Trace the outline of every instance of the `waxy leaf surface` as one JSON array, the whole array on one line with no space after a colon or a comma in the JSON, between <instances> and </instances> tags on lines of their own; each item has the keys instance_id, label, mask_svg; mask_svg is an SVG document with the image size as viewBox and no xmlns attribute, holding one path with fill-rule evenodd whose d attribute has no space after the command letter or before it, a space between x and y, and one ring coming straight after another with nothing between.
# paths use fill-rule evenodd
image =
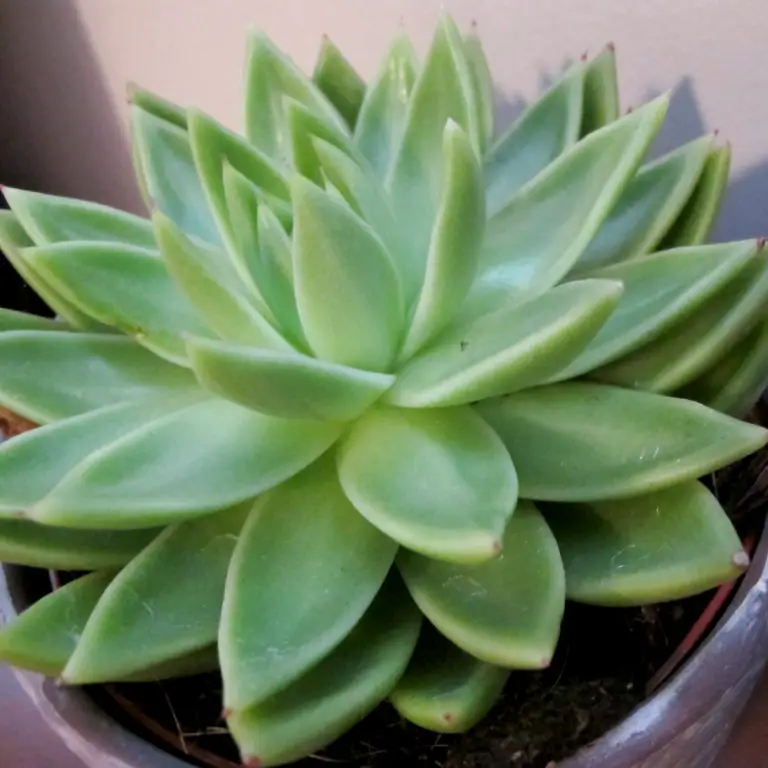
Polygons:
<instances>
[{"instance_id":1,"label":"waxy leaf surface","mask_svg":"<svg viewBox=\"0 0 768 768\"><path fill-rule=\"evenodd\" d=\"M319 89L336 108L345 120L350 128L354 128L361 107L366 93L366 84L338 47L328 37L324 35L319 56L313 74L313 80Z\"/></svg>"}]
</instances>

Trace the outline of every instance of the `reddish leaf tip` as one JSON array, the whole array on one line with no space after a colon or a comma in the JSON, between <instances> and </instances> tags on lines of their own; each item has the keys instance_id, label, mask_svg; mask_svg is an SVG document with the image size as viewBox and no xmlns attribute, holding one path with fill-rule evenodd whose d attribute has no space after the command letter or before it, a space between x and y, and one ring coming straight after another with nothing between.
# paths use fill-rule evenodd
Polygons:
<instances>
[{"instance_id":1,"label":"reddish leaf tip","mask_svg":"<svg viewBox=\"0 0 768 768\"><path fill-rule=\"evenodd\" d=\"M612 41L606 45L607 50L613 53L616 51L616 47L615 43Z\"/></svg>"},{"instance_id":2,"label":"reddish leaf tip","mask_svg":"<svg viewBox=\"0 0 768 768\"><path fill-rule=\"evenodd\" d=\"M452 723L454 719L454 717L452 713L445 713L443 716L443 720L447 723Z\"/></svg>"},{"instance_id":3,"label":"reddish leaf tip","mask_svg":"<svg viewBox=\"0 0 768 768\"><path fill-rule=\"evenodd\" d=\"M551 657L543 657L540 661L540 666L543 670L547 668L551 665L552 659Z\"/></svg>"},{"instance_id":4,"label":"reddish leaf tip","mask_svg":"<svg viewBox=\"0 0 768 768\"><path fill-rule=\"evenodd\" d=\"M633 106L629 106L626 111L626 114L630 114L634 111L634 107Z\"/></svg>"},{"instance_id":5,"label":"reddish leaf tip","mask_svg":"<svg viewBox=\"0 0 768 768\"><path fill-rule=\"evenodd\" d=\"M588 60L588 53L586 50L581 56L581 61L583 62L587 62Z\"/></svg>"},{"instance_id":6,"label":"reddish leaf tip","mask_svg":"<svg viewBox=\"0 0 768 768\"><path fill-rule=\"evenodd\" d=\"M495 540L492 544L492 550L494 555L498 555L502 553L503 549L503 545L501 541Z\"/></svg>"},{"instance_id":7,"label":"reddish leaf tip","mask_svg":"<svg viewBox=\"0 0 768 768\"><path fill-rule=\"evenodd\" d=\"M230 708L224 708L221 713L221 718L225 720L229 719L232 715L234 711Z\"/></svg>"},{"instance_id":8,"label":"reddish leaf tip","mask_svg":"<svg viewBox=\"0 0 768 768\"><path fill-rule=\"evenodd\" d=\"M735 553L732 559L733 565L741 569L746 569L750 564L750 558L746 551L740 550L739 552Z\"/></svg>"},{"instance_id":9,"label":"reddish leaf tip","mask_svg":"<svg viewBox=\"0 0 768 768\"><path fill-rule=\"evenodd\" d=\"M258 757L254 756L247 756L243 758L242 765L246 768L262 768L262 762Z\"/></svg>"},{"instance_id":10,"label":"reddish leaf tip","mask_svg":"<svg viewBox=\"0 0 768 768\"><path fill-rule=\"evenodd\" d=\"M765 246L768 239L764 236L760 237L758 237L756 241L756 246L758 250L762 250Z\"/></svg>"}]
</instances>

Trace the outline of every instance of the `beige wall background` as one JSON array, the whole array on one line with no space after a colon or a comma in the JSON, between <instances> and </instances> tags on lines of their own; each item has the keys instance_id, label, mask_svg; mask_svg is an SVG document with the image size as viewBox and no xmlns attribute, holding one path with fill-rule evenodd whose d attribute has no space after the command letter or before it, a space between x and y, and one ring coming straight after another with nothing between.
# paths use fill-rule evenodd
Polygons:
<instances>
[{"instance_id":1,"label":"beige wall background","mask_svg":"<svg viewBox=\"0 0 768 768\"><path fill-rule=\"evenodd\" d=\"M718 234L732 238L768 232L768 4L763 0L429 0L0 0L0 181L103 201L130 209L140 207L128 161L125 86L132 80L182 103L194 103L235 129L241 125L241 75L247 26L262 26L304 69L311 69L323 32L338 43L363 75L369 78L395 29L403 26L423 52L440 8L448 9L464 27L477 23L497 80L501 114L509 118L569 61L587 51L595 53L611 40L618 48L624 106L630 106L671 87L677 89L669 120L659 143L663 149L715 128L734 145L733 183Z\"/></svg>"}]
</instances>

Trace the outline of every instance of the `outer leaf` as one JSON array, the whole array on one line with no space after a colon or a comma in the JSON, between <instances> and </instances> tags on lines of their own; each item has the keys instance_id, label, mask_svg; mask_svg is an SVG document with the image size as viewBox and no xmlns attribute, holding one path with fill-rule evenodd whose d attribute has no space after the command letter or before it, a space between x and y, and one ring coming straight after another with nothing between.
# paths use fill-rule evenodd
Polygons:
<instances>
[{"instance_id":1,"label":"outer leaf","mask_svg":"<svg viewBox=\"0 0 768 768\"><path fill-rule=\"evenodd\" d=\"M481 260L480 296L489 293L506 297L510 290L542 291L556 284L573 266L596 233L634 173L662 121L668 102L667 97L661 97L628 116L587 137L557 159L522 190L488 222L485 247Z\"/></svg>"},{"instance_id":2,"label":"outer leaf","mask_svg":"<svg viewBox=\"0 0 768 768\"><path fill-rule=\"evenodd\" d=\"M101 243L64 243L56 245L32 248L24 250L24 259L68 300L101 322L120 328L156 354L178 364L186 364L182 333L208 334L186 296L176 288L162 261L151 252L129 246Z\"/></svg>"},{"instance_id":3,"label":"outer leaf","mask_svg":"<svg viewBox=\"0 0 768 768\"><path fill-rule=\"evenodd\" d=\"M230 510L167 528L112 581L90 616L78 644L62 673L66 683L79 685L123 679L142 671L207 648L216 642L227 571L241 529L252 506L251 501Z\"/></svg>"},{"instance_id":4,"label":"outer leaf","mask_svg":"<svg viewBox=\"0 0 768 768\"><path fill-rule=\"evenodd\" d=\"M324 36L319 56L313 74L313 80L320 90L336 108L350 128L354 128L356 121L366 93L366 84L337 46L332 42L328 36Z\"/></svg>"},{"instance_id":5,"label":"outer leaf","mask_svg":"<svg viewBox=\"0 0 768 768\"><path fill-rule=\"evenodd\" d=\"M476 32L464 36L465 53L469 66L477 113L477 118L481 153L485 150L492 140L494 133L495 103L492 75L481 41Z\"/></svg>"},{"instance_id":6,"label":"outer leaf","mask_svg":"<svg viewBox=\"0 0 768 768\"><path fill-rule=\"evenodd\" d=\"M536 669L548 666L556 645L565 601L565 582L562 564L555 540L542 516L530 502L521 502L506 528L503 555L487 563L469 567L444 563L402 550L398 557L398 566L416 603L432 624L454 644L476 658L492 664L511 668Z\"/></svg>"},{"instance_id":7,"label":"outer leaf","mask_svg":"<svg viewBox=\"0 0 768 768\"><path fill-rule=\"evenodd\" d=\"M588 501L629 497L658 490L707 474L751 453L767 443L768 433L761 428L735 420L692 402L648 393L594 384L573 382L530 390L480 404L479 411L498 433L512 456L520 478L521 495L527 498L557 501Z\"/></svg>"},{"instance_id":8,"label":"outer leaf","mask_svg":"<svg viewBox=\"0 0 768 768\"><path fill-rule=\"evenodd\" d=\"M431 412L382 408L370 411L352 426L338 452L339 477L345 492L359 512L388 535L405 546L428 556L458 562L480 562L500 553L504 528L517 500L517 481L512 463L498 438L469 408L439 409Z\"/></svg>"},{"instance_id":9,"label":"outer leaf","mask_svg":"<svg viewBox=\"0 0 768 768\"><path fill-rule=\"evenodd\" d=\"M493 215L506 206L524 186L578 141L582 115L582 99L584 72L584 65L578 64L570 69L561 80L526 110L522 114L493 146L485 163L486 201L489 215Z\"/></svg>"},{"instance_id":10,"label":"outer leaf","mask_svg":"<svg viewBox=\"0 0 768 768\"><path fill-rule=\"evenodd\" d=\"M383 181L387 175L400 143L405 124L406 111L417 74L416 55L408 38L402 35L395 39L383 61L376 77L366 92L355 128L355 142L370 164L377 178Z\"/></svg>"},{"instance_id":11,"label":"outer leaf","mask_svg":"<svg viewBox=\"0 0 768 768\"><path fill-rule=\"evenodd\" d=\"M225 398L260 412L285 418L345 421L357 417L378 399L394 383L394 376L368 372L318 360L299 354L267 352L240 345L194 338L188 344L192 365L200 381L211 391Z\"/></svg>"},{"instance_id":12,"label":"outer leaf","mask_svg":"<svg viewBox=\"0 0 768 768\"><path fill-rule=\"evenodd\" d=\"M99 241L123 243L150 249L156 247L150 223L146 220L110 207L90 202L4 187L2 191L11 208L34 243L40 245L71 241Z\"/></svg>"},{"instance_id":13,"label":"outer leaf","mask_svg":"<svg viewBox=\"0 0 768 768\"><path fill-rule=\"evenodd\" d=\"M653 250L673 223L692 192L702 172L711 142L711 137L703 137L643 167L629 184L599 231L582 255L573 272L581 273L605 265L619 262Z\"/></svg>"},{"instance_id":14,"label":"outer leaf","mask_svg":"<svg viewBox=\"0 0 768 768\"><path fill-rule=\"evenodd\" d=\"M602 53L586 65L584 83L584 100L581 135L584 136L618 119L620 112L619 93L615 49L614 44L609 44Z\"/></svg>"},{"instance_id":15,"label":"outer leaf","mask_svg":"<svg viewBox=\"0 0 768 768\"><path fill-rule=\"evenodd\" d=\"M170 123L184 130L188 128L187 117L187 109L172 102L154 93L140 87L134 83L128 83L128 95L129 103L133 104L144 111L160 119Z\"/></svg>"},{"instance_id":16,"label":"outer leaf","mask_svg":"<svg viewBox=\"0 0 768 768\"><path fill-rule=\"evenodd\" d=\"M594 272L592 276L605 279L621 280L624 285L624 295L616 310L592 341L576 358L552 379L557 381L574 378L612 361L652 341L677 323L687 318L745 269L755 254L756 244L751 241L679 249L637 259Z\"/></svg>"},{"instance_id":17,"label":"outer leaf","mask_svg":"<svg viewBox=\"0 0 768 768\"><path fill-rule=\"evenodd\" d=\"M680 388L704 372L727 352L751 330L757 322L766 316L765 306L768 299L768 260L759 258L683 323L673 327L650 344L606 367L593 372L593 376L600 380L655 392L668 393Z\"/></svg>"},{"instance_id":18,"label":"outer leaf","mask_svg":"<svg viewBox=\"0 0 768 768\"><path fill-rule=\"evenodd\" d=\"M406 359L419 349L450 322L471 287L476 272L480 247L484 233L485 211L480 167L469 138L457 124L450 121L446 127L443 139L444 167L444 188L431 237L425 273L411 323L401 355ZM410 304L412 296L406 296L406 301Z\"/></svg>"},{"instance_id":19,"label":"outer leaf","mask_svg":"<svg viewBox=\"0 0 768 768\"><path fill-rule=\"evenodd\" d=\"M216 243L220 241L219 233L198 175L193 156L187 131L134 105L131 109L131 124L134 147L134 160L138 167L137 171L146 188L146 193L157 208L170 218L184 231L207 242Z\"/></svg>"},{"instance_id":20,"label":"outer leaf","mask_svg":"<svg viewBox=\"0 0 768 768\"><path fill-rule=\"evenodd\" d=\"M403 673L417 641L421 617L399 582L390 578L363 618L334 652L294 683L262 704L229 717L228 724L240 747L244 762L263 766L280 765L311 754L334 741L368 713L387 696Z\"/></svg>"},{"instance_id":21,"label":"outer leaf","mask_svg":"<svg viewBox=\"0 0 768 768\"><path fill-rule=\"evenodd\" d=\"M324 459L264 498L251 513L237 545L227 580L219 641L226 708L239 712L285 689L335 648L347 636L376 596L393 562L397 545L358 515L341 491L332 460Z\"/></svg>"},{"instance_id":22,"label":"outer leaf","mask_svg":"<svg viewBox=\"0 0 768 768\"><path fill-rule=\"evenodd\" d=\"M65 418L117 403L137 400L156 394L183 392L197 388L196 382L189 371L161 360L130 339L112 335L43 331L19 331L0 334L0 402L18 414L39 423Z\"/></svg>"},{"instance_id":23,"label":"outer leaf","mask_svg":"<svg viewBox=\"0 0 768 768\"><path fill-rule=\"evenodd\" d=\"M103 448L77 467L30 514L39 521L71 527L133 528L178 521L221 509L254 496L282 482L312 462L338 438L339 425L295 420L286 421L258 414L222 400L209 400L180 410L138 428Z\"/></svg>"},{"instance_id":24,"label":"outer leaf","mask_svg":"<svg viewBox=\"0 0 768 768\"><path fill-rule=\"evenodd\" d=\"M710 151L702 173L694 190L671 229L665 236L659 249L665 249L702 244L706 242L718 214L727 185L731 159L731 146L727 145Z\"/></svg>"},{"instance_id":25,"label":"outer leaf","mask_svg":"<svg viewBox=\"0 0 768 768\"><path fill-rule=\"evenodd\" d=\"M3 308L0 308L0 333L4 333L14 331L70 331L69 325L55 318L49 318Z\"/></svg>"},{"instance_id":26,"label":"outer leaf","mask_svg":"<svg viewBox=\"0 0 768 768\"><path fill-rule=\"evenodd\" d=\"M559 286L530 301L521 304L514 302L496 312L450 330L406 365L399 373L395 384L385 397L386 401L402 407L423 408L465 404L539 384L568 363L592 339L614 310L622 294L622 284L616 281L584 280Z\"/></svg>"},{"instance_id":27,"label":"outer leaf","mask_svg":"<svg viewBox=\"0 0 768 768\"><path fill-rule=\"evenodd\" d=\"M187 237L170 219L159 213L153 217L159 245L170 274L184 292L202 320L222 338L272 349L291 350L290 346L250 302L245 288L227 262L222 262Z\"/></svg>"},{"instance_id":28,"label":"outer leaf","mask_svg":"<svg viewBox=\"0 0 768 768\"><path fill-rule=\"evenodd\" d=\"M500 695L510 674L508 669L485 663L463 652L429 626L425 624L414 656L406 672L390 696L390 700L401 716L420 727L444 733L459 733L469 730L485 717Z\"/></svg>"},{"instance_id":29,"label":"outer leaf","mask_svg":"<svg viewBox=\"0 0 768 768\"><path fill-rule=\"evenodd\" d=\"M547 518L557 539L566 571L566 594L569 599L593 604L615 606L642 605L687 597L715 587L740 575L750 563L736 532L717 499L699 482L688 482L657 492L626 500L583 505L557 505L547 511Z\"/></svg>"},{"instance_id":30,"label":"outer leaf","mask_svg":"<svg viewBox=\"0 0 768 768\"><path fill-rule=\"evenodd\" d=\"M393 359L402 334L403 302L398 277L389 254L375 233L347 207L301 177L294 180L295 229L294 234L294 276L298 310L308 341L317 355L330 361L370 370L386 370Z\"/></svg>"}]
</instances>

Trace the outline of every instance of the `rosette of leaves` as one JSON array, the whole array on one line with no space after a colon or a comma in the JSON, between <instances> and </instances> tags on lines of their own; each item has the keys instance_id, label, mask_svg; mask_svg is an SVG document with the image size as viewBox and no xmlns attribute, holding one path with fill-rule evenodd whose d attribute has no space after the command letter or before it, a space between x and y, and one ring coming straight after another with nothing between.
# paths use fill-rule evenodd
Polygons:
<instances>
[{"instance_id":1,"label":"rosette of leaves","mask_svg":"<svg viewBox=\"0 0 768 768\"><path fill-rule=\"evenodd\" d=\"M0 312L0 404L41 426L0 447L0 559L14 563L89 573L42 599L0 634L1 658L74 684L160 679L221 668L226 719L247 763L280 765L324 747L386 698L412 723L439 731L467 730L491 708L511 671L546 667L553 654L566 599L607 606L644 604L692 595L739 576L749 561L720 503L698 479L764 446L767 432L741 420L768 378L768 265L757 241L705 244L727 179L729 151L706 136L656 160L647 157L668 105L666 95L620 117L613 49L573 66L501 136L494 136L492 83L479 41L443 17L422 63L404 37L394 41L375 79L366 86L329 40L310 79L261 33L249 39L244 137L203 114L133 88L131 118L135 169L152 215L145 219L93 203L6 189L11 211L0 214L1 246L16 269L49 305L56 319Z\"/></svg>"}]
</instances>

